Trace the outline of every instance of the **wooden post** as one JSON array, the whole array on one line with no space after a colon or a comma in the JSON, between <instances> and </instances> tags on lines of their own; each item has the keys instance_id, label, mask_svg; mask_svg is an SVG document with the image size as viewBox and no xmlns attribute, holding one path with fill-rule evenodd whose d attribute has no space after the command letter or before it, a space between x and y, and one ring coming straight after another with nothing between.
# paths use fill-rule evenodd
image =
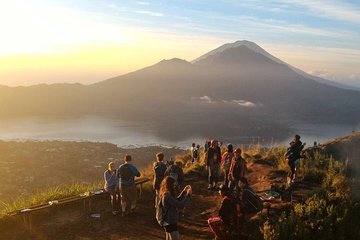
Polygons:
<instances>
[{"instance_id":1,"label":"wooden post","mask_svg":"<svg viewBox=\"0 0 360 240\"><path fill-rule=\"evenodd\" d=\"M32 218L31 213L27 213L28 217L28 226L31 231L32 229Z\"/></svg>"},{"instance_id":2,"label":"wooden post","mask_svg":"<svg viewBox=\"0 0 360 240\"><path fill-rule=\"evenodd\" d=\"M28 230L32 230L32 221L31 214L30 212L26 212L22 214L24 225L25 225L30 229Z\"/></svg>"},{"instance_id":3,"label":"wooden post","mask_svg":"<svg viewBox=\"0 0 360 240\"><path fill-rule=\"evenodd\" d=\"M138 197L140 200L142 193L142 186L143 184L141 182L140 186L139 197Z\"/></svg>"}]
</instances>

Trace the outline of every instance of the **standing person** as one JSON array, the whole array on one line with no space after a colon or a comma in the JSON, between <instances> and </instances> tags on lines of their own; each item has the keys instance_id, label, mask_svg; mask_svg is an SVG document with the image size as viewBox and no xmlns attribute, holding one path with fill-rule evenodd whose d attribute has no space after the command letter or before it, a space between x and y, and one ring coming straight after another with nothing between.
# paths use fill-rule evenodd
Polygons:
<instances>
[{"instance_id":1,"label":"standing person","mask_svg":"<svg viewBox=\"0 0 360 240\"><path fill-rule=\"evenodd\" d=\"M209 149L211 145L211 141L210 140L206 140L204 146L204 151L205 155L208 149Z\"/></svg>"},{"instance_id":2,"label":"standing person","mask_svg":"<svg viewBox=\"0 0 360 240\"><path fill-rule=\"evenodd\" d=\"M230 185L230 189L232 190L236 189L237 193L239 188L239 183L241 182L247 186L248 186L248 182L246 178L245 177L247 171L246 160L242 158L241 154L242 152L240 148L237 148L234 152L235 155L232 160L231 163L229 174Z\"/></svg>"},{"instance_id":3,"label":"standing person","mask_svg":"<svg viewBox=\"0 0 360 240\"><path fill-rule=\"evenodd\" d=\"M175 184L176 180L169 176L164 178L161 184L160 191L160 199L158 207L162 207L164 215L162 217L162 225L164 228L166 236L166 240L179 240L180 236L177 225L179 218L179 209L183 208L190 202L192 191L191 186L187 185L182 191L179 196L176 196Z\"/></svg>"},{"instance_id":4,"label":"standing person","mask_svg":"<svg viewBox=\"0 0 360 240\"><path fill-rule=\"evenodd\" d=\"M120 188L121 198L122 212L122 216L127 216L130 212L134 212L136 207L137 195L136 187L135 182L135 177L140 177L140 173L134 165L130 163L132 159L130 155L125 155L124 159L125 163L119 166L118 170L118 174L120 179Z\"/></svg>"},{"instance_id":5,"label":"standing person","mask_svg":"<svg viewBox=\"0 0 360 240\"><path fill-rule=\"evenodd\" d=\"M221 167L223 171L224 175L224 180L223 184L227 187L228 187L229 179L229 173L232 159L234 158L233 146L232 144L228 144L227 147L227 151L222 155L221 162Z\"/></svg>"},{"instance_id":6,"label":"standing person","mask_svg":"<svg viewBox=\"0 0 360 240\"><path fill-rule=\"evenodd\" d=\"M104 186L105 191L109 193L111 198L112 212L113 215L116 215L118 213L120 205L120 200L119 183L118 178L116 172L115 164L111 161L108 165L108 170L105 171L104 174L105 185Z\"/></svg>"},{"instance_id":7,"label":"standing person","mask_svg":"<svg viewBox=\"0 0 360 240\"><path fill-rule=\"evenodd\" d=\"M216 140L214 138L211 142L211 147L207 150L206 155L206 165L208 169L208 182L209 180L208 190L215 189L218 181L219 175L220 166L221 158L221 151Z\"/></svg>"},{"instance_id":8,"label":"standing person","mask_svg":"<svg viewBox=\"0 0 360 240\"><path fill-rule=\"evenodd\" d=\"M198 143L196 146L196 154L197 158L196 156L195 161L197 161L198 163L200 156L200 146Z\"/></svg>"},{"instance_id":9,"label":"standing person","mask_svg":"<svg viewBox=\"0 0 360 240\"><path fill-rule=\"evenodd\" d=\"M300 140L301 137L299 135L295 135L293 139L289 144L290 144L290 146L287 150L286 154L285 155L287 161L290 168L290 171L288 179L288 184L294 182L296 177L297 177L297 173L299 168L301 155L301 151L302 151L306 143L303 144Z\"/></svg>"},{"instance_id":10,"label":"standing person","mask_svg":"<svg viewBox=\"0 0 360 240\"><path fill-rule=\"evenodd\" d=\"M171 160L168 162L168 166L166 170L164 175L167 176L173 177L176 181L176 187L179 188L181 187L183 182L184 182L184 174L182 168L182 163L179 161L173 162L175 161Z\"/></svg>"},{"instance_id":11,"label":"standing person","mask_svg":"<svg viewBox=\"0 0 360 240\"><path fill-rule=\"evenodd\" d=\"M156 154L156 157L157 161L153 163L154 177L153 188L154 188L156 196L155 199L155 208L156 206L156 205L159 201L159 197L160 185L165 176L166 166L164 162L163 164L164 154L161 152L160 152Z\"/></svg>"},{"instance_id":12,"label":"standing person","mask_svg":"<svg viewBox=\"0 0 360 240\"><path fill-rule=\"evenodd\" d=\"M190 149L191 159L192 157L192 162L193 164L196 158L197 160L198 155L196 147L196 144L194 143L192 143L192 145Z\"/></svg>"}]
</instances>

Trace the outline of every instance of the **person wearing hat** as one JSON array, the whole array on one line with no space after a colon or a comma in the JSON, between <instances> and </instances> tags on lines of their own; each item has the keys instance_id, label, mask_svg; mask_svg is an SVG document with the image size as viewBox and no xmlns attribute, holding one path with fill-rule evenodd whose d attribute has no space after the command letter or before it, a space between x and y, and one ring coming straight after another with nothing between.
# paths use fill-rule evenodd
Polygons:
<instances>
[{"instance_id":1,"label":"person wearing hat","mask_svg":"<svg viewBox=\"0 0 360 240\"><path fill-rule=\"evenodd\" d=\"M207 150L206 155L206 165L208 169L208 183L209 181L208 189L216 189L216 186L219 179L219 175L221 158L221 150L218 144L217 140L213 139L211 142L211 147Z\"/></svg>"},{"instance_id":2,"label":"person wearing hat","mask_svg":"<svg viewBox=\"0 0 360 240\"><path fill-rule=\"evenodd\" d=\"M229 239L233 229L237 222L237 213L238 211L237 206L234 201L230 197L229 189L226 185L222 184L219 187L219 194L222 199L220 208L218 213L219 215L218 217L210 218L208 220L208 224L211 230L214 234L216 239L220 240L223 239Z\"/></svg>"},{"instance_id":3,"label":"person wearing hat","mask_svg":"<svg viewBox=\"0 0 360 240\"><path fill-rule=\"evenodd\" d=\"M239 184L241 182L247 186L248 186L248 183L246 178L245 177L247 171L247 167L245 159L242 158L241 154L242 152L240 148L237 148L234 152L235 155L232 160L229 173L230 188L232 191L235 187L238 192Z\"/></svg>"}]
</instances>

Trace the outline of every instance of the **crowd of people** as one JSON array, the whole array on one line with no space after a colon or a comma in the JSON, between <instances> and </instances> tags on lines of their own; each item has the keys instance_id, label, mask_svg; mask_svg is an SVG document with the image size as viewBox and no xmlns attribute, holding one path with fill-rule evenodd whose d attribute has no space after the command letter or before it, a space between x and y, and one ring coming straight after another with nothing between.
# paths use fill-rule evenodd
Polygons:
<instances>
[{"instance_id":1,"label":"crowd of people","mask_svg":"<svg viewBox=\"0 0 360 240\"><path fill-rule=\"evenodd\" d=\"M221 153L221 145L223 144L214 139L205 143L204 149L205 163L208 174L208 190L218 190L222 200L218 217L208 219L208 224L216 239L228 239L233 232L240 229L243 221L243 211L240 202L241 198L239 194L243 188L250 187L246 178L247 168L246 160L241 155L243 151L239 148L234 148L233 144L228 144L225 151ZM155 199L156 218L160 226L164 228L167 240L176 240L180 239L180 234L178 228L179 215L187 205L191 203L192 189L190 185L184 186L184 175L181 162L174 161L171 157L169 161L164 162L165 157L163 152L156 153L156 160L153 164L153 171L154 175L153 184ZM135 182L135 177L140 177L140 173L136 167L131 163L132 159L130 155L126 155L123 163L116 170L114 162L110 162L104 174L105 184L104 188L110 195L112 208L112 212L115 216L121 210L121 215L126 216L136 211L136 202L137 198ZM295 180L301 156L301 152L305 145L300 140L300 136L296 134L285 155L286 160L290 167L289 180L291 182ZM193 163L199 161L200 157L200 145L193 143L190 149L191 161ZM224 176L219 187L220 176Z\"/></svg>"}]
</instances>

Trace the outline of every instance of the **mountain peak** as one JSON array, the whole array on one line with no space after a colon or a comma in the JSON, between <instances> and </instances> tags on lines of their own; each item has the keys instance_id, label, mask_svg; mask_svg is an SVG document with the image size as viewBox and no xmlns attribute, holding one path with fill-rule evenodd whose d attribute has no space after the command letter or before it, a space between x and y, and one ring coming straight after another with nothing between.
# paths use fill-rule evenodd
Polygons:
<instances>
[{"instance_id":1,"label":"mountain peak","mask_svg":"<svg viewBox=\"0 0 360 240\"><path fill-rule=\"evenodd\" d=\"M170 65L175 64L189 64L191 63L183 59L177 58L173 58L171 59L165 59L161 60L158 64L162 65L165 64L167 65L172 64Z\"/></svg>"},{"instance_id":2,"label":"mountain peak","mask_svg":"<svg viewBox=\"0 0 360 240\"><path fill-rule=\"evenodd\" d=\"M239 47L242 46L244 46L251 50L255 52L260 53L268 57L270 56L272 56L268 53L258 45L256 43L246 40L238 40L238 41L231 43L227 43L207 53L192 61L192 63L194 63L204 59L212 55L214 55L218 53L220 53L226 50Z\"/></svg>"},{"instance_id":3,"label":"mountain peak","mask_svg":"<svg viewBox=\"0 0 360 240\"><path fill-rule=\"evenodd\" d=\"M250 48L254 46L248 46L244 44L235 44L235 43L230 45L234 46L226 48L222 51L217 51L210 54L204 58L202 58L194 63L196 65L211 65L215 64L219 67L220 66L228 68L232 68L234 67L238 69L239 66L247 67L247 68L255 66L262 66L270 64L272 65L277 63L260 53Z\"/></svg>"}]
</instances>

